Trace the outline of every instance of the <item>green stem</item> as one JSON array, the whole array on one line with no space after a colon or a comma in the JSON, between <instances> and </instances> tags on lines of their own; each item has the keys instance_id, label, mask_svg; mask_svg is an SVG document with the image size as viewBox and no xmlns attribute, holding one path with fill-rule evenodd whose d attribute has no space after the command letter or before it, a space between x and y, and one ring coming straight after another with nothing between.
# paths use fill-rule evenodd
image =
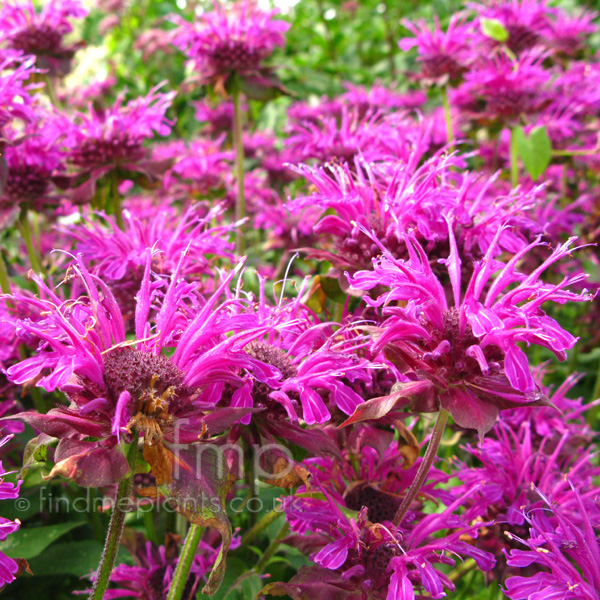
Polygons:
<instances>
[{"instance_id":1,"label":"green stem","mask_svg":"<svg viewBox=\"0 0 600 600\"><path fill-rule=\"evenodd\" d=\"M594 388L591 400L597 400L600 395L600 364L599 362L598 368L595 385Z\"/></svg>"},{"instance_id":2,"label":"green stem","mask_svg":"<svg viewBox=\"0 0 600 600\"><path fill-rule=\"evenodd\" d=\"M444 113L446 125L448 145L449 144L453 145L455 140L450 106L448 95L448 89L447 85L444 85L441 90Z\"/></svg>"},{"instance_id":3,"label":"green stem","mask_svg":"<svg viewBox=\"0 0 600 600\"><path fill-rule=\"evenodd\" d=\"M289 530L289 525L286 521L282 527L262 556L254 569L257 574L261 574L267 565L270 560L277 550L283 539L288 534Z\"/></svg>"},{"instance_id":4,"label":"green stem","mask_svg":"<svg viewBox=\"0 0 600 600\"><path fill-rule=\"evenodd\" d=\"M282 515L281 511L272 510L261 518L261 519L242 536L241 541L240 547L246 546L250 541L256 537L267 527L276 520Z\"/></svg>"},{"instance_id":5,"label":"green stem","mask_svg":"<svg viewBox=\"0 0 600 600\"><path fill-rule=\"evenodd\" d=\"M463 577L463 576L478 566L474 559L469 558L459 565L448 574L448 579L454 583Z\"/></svg>"},{"instance_id":6,"label":"green stem","mask_svg":"<svg viewBox=\"0 0 600 600\"><path fill-rule=\"evenodd\" d=\"M118 189L119 183L118 173L115 169L111 173L111 188L112 206L117 225L121 230L124 230L124 221L122 211L122 203L121 196Z\"/></svg>"},{"instance_id":7,"label":"green stem","mask_svg":"<svg viewBox=\"0 0 600 600\"><path fill-rule=\"evenodd\" d=\"M127 458L130 469L128 473L119 483L115 500L114 510L112 514L101 560L96 575L96 580L87 600L102 600L109 583L110 577L119 547L131 494L136 461L138 452L138 437L136 434L128 452Z\"/></svg>"},{"instance_id":8,"label":"green stem","mask_svg":"<svg viewBox=\"0 0 600 600\"><path fill-rule=\"evenodd\" d=\"M6 265L1 250L0 252L0 288L2 291L2 293L10 295L12 292L10 284L10 279ZM11 308L9 305L9 309Z\"/></svg>"},{"instance_id":9,"label":"green stem","mask_svg":"<svg viewBox=\"0 0 600 600\"><path fill-rule=\"evenodd\" d=\"M31 265L32 268L38 275L43 273L39 255L33 243L32 233L28 216L28 209L23 207L20 217L20 229L25 241Z\"/></svg>"},{"instance_id":10,"label":"green stem","mask_svg":"<svg viewBox=\"0 0 600 600\"><path fill-rule=\"evenodd\" d=\"M153 510L148 511L144 510L143 516L145 531L146 538L151 541L158 546L159 544L155 526L154 523Z\"/></svg>"},{"instance_id":11,"label":"green stem","mask_svg":"<svg viewBox=\"0 0 600 600\"><path fill-rule=\"evenodd\" d=\"M233 140L235 152L235 168L237 188L237 193L235 209L235 217L237 222L246 217L246 208L244 190L244 158L242 120L241 94L239 82L235 74L233 83L232 96L234 108L233 131ZM239 255L243 255L245 248L244 229L242 225L238 225L236 232L236 250Z\"/></svg>"},{"instance_id":12,"label":"green stem","mask_svg":"<svg viewBox=\"0 0 600 600\"><path fill-rule=\"evenodd\" d=\"M394 525L398 527L406 514L421 488L427 479L430 469L435 460L437 453L448 419L449 415L448 411L440 407L438 415L425 455L416 475L403 500L393 520Z\"/></svg>"},{"instance_id":13,"label":"green stem","mask_svg":"<svg viewBox=\"0 0 600 600\"><path fill-rule=\"evenodd\" d=\"M44 76L45 90L52 105L60 109L60 104L56 95L50 76L46 74Z\"/></svg>"},{"instance_id":14,"label":"green stem","mask_svg":"<svg viewBox=\"0 0 600 600\"><path fill-rule=\"evenodd\" d=\"M517 187L519 178L518 150L516 142L516 134L514 129L511 133L510 148L510 168L511 184L513 188Z\"/></svg>"},{"instance_id":15,"label":"green stem","mask_svg":"<svg viewBox=\"0 0 600 600\"><path fill-rule=\"evenodd\" d=\"M184 590L195 555L203 532L203 528L193 523L190 527L178 560L177 566L174 574L168 594L167 600L180 600Z\"/></svg>"}]
</instances>

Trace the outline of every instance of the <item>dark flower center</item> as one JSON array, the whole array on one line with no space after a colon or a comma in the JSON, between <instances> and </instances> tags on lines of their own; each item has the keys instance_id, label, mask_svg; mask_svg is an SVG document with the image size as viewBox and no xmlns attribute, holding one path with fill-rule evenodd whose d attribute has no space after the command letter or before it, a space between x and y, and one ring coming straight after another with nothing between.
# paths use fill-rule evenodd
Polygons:
<instances>
[{"instance_id":1,"label":"dark flower center","mask_svg":"<svg viewBox=\"0 0 600 600\"><path fill-rule=\"evenodd\" d=\"M174 365L168 357L139 351L128 347L114 349L103 356L104 376L104 382L114 402L116 402L123 391L128 391L134 399L139 400L151 389L155 396L161 396L171 388L176 390L183 387L184 373Z\"/></svg>"},{"instance_id":2,"label":"dark flower center","mask_svg":"<svg viewBox=\"0 0 600 600\"><path fill-rule=\"evenodd\" d=\"M465 69L451 56L442 54L438 54L438 55L425 58L421 61L422 66L423 76L429 79L436 79L446 75L453 80L458 78Z\"/></svg>"},{"instance_id":3,"label":"dark flower center","mask_svg":"<svg viewBox=\"0 0 600 600\"><path fill-rule=\"evenodd\" d=\"M245 349L248 355L264 363L272 366L278 369L282 375L282 380L286 380L292 378L297 375L297 370L290 357L283 349L275 347L266 342L258 341L252 341L247 345ZM273 402L268 395L274 390L268 385L261 382L255 381L253 387L252 395L255 401L260 404L272 404Z\"/></svg>"},{"instance_id":4,"label":"dark flower center","mask_svg":"<svg viewBox=\"0 0 600 600\"><path fill-rule=\"evenodd\" d=\"M33 24L11 36L11 44L14 49L21 50L26 54L42 55L47 54L54 54L60 52L61 48L62 37L60 33L46 24L34 25Z\"/></svg>"},{"instance_id":5,"label":"dark flower center","mask_svg":"<svg viewBox=\"0 0 600 600\"><path fill-rule=\"evenodd\" d=\"M234 40L228 40L220 43L210 50L210 60L214 69L219 72L226 71L236 71L241 72L251 70L257 68L262 58L261 54L257 49L249 47L244 41Z\"/></svg>"},{"instance_id":6,"label":"dark flower center","mask_svg":"<svg viewBox=\"0 0 600 600\"><path fill-rule=\"evenodd\" d=\"M526 26L516 24L507 26L509 37L507 43L508 47L515 53L519 53L535 46L539 39L539 35Z\"/></svg>"},{"instance_id":7,"label":"dark flower center","mask_svg":"<svg viewBox=\"0 0 600 600\"><path fill-rule=\"evenodd\" d=\"M392 521L400 505L401 499L394 495L380 490L368 483L361 483L349 489L351 490L344 495L346 506L352 510L360 511L365 506L368 511L368 519L373 523L381 523L385 521Z\"/></svg>"},{"instance_id":8,"label":"dark flower center","mask_svg":"<svg viewBox=\"0 0 600 600\"><path fill-rule=\"evenodd\" d=\"M131 138L127 132L123 132L109 139L97 138L88 138L78 147L71 150L71 162L79 167L90 168L118 163L136 162L143 158L145 154L141 142L137 139Z\"/></svg>"},{"instance_id":9,"label":"dark flower center","mask_svg":"<svg viewBox=\"0 0 600 600\"><path fill-rule=\"evenodd\" d=\"M401 554L401 552L396 543L390 542L385 542L376 547L369 549L367 556L365 577L373 581L373 589L378 590L388 586L390 574L388 571L389 564L392 558Z\"/></svg>"},{"instance_id":10,"label":"dark flower center","mask_svg":"<svg viewBox=\"0 0 600 600\"><path fill-rule=\"evenodd\" d=\"M10 167L4 193L7 196L12 200L20 202L34 201L44 196L47 190L49 173L46 169L27 165L20 165L22 166Z\"/></svg>"}]
</instances>

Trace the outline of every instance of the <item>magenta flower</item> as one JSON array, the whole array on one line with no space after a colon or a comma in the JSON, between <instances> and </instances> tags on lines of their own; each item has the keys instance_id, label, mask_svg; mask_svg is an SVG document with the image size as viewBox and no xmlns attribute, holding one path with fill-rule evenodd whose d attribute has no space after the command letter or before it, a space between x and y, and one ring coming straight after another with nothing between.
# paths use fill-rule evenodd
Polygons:
<instances>
[{"instance_id":1,"label":"magenta flower","mask_svg":"<svg viewBox=\"0 0 600 600\"><path fill-rule=\"evenodd\" d=\"M187 54L192 61L202 83L213 83L221 88L232 74L236 73L245 78L265 79L264 60L269 57L275 47L284 45L285 41L284 34L290 26L287 22L273 19L278 10L262 11L254 0L242 0L226 6L217 0L214 0L214 10L203 13L197 22L190 23L180 18L174 20L180 26L174 37L173 44Z\"/></svg>"},{"instance_id":2,"label":"magenta flower","mask_svg":"<svg viewBox=\"0 0 600 600\"><path fill-rule=\"evenodd\" d=\"M17 562L0 552L0 589L15 580L15 576L19 570L19 566ZM6 472L5 473L0 460L0 500L13 499L18 498L21 482L14 484L4 481L3 476L10 474ZM0 516L0 541L5 541L9 535L19 529L20 525L19 520L12 521ZM0 441L0 447L7 443L13 436L4 436Z\"/></svg>"},{"instance_id":3,"label":"magenta flower","mask_svg":"<svg viewBox=\"0 0 600 600\"><path fill-rule=\"evenodd\" d=\"M88 269L103 280L110 288L118 303L126 323L133 323L136 305L135 296L143 280L147 261L147 248L154 248L152 268L157 275L169 277L178 270L190 280L203 281L200 289L212 290L215 263L233 261L233 246L227 239L234 225L213 226L212 222L221 218L224 209L218 206L210 210L199 204L193 205L181 214L169 203L163 203L157 206L146 200L146 215L142 215L139 203L124 210L124 228L120 229L112 218L102 214L95 222L87 218L85 225L67 227L64 231L65 235L76 242L75 251L82 256ZM183 266L179 265L182 252L188 256Z\"/></svg>"},{"instance_id":4,"label":"magenta flower","mask_svg":"<svg viewBox=\"0 0 600 600\"><path fill-rule=\"evenodd\" d=\"M134 565L122 564L115 567L111 574L110 581L117 586L107 590L104 596L105 600L112 600L123 597L134 598L141 600L152 600L166 597L171 586L174 573L179 560L178 554L179 550L177 542L169 535L165 544L158 547L148 540L144 543L137 537L133 549ZM191 600L198 592L201 584L206 581L219 552L206 542L201 541L192 562L188 578L182 598ZM231 547L235 548L239 543L239 539L234 539Z\"/></svg>"},{"instance_id":5,"label":"magenta flower","mask_svg":"<svg viewBox=\"0 0 600 600\"><path fill-rule=\"evenodd\" d=\"M223 149L224 135L214 140L196 139L187 144L179 140L157 145L153 151L153 158L158 161L174 161L173 165L165 174L163 181L163 187L173 196L186 200L191 197L201 198L225 188L226 182L231 171L234 153Z\"/></svg>"},{"instance_id":6,"label":"magenta flower","mask_svg":"<svg viewBox=\"0 0 600 600\"><path fill-rule=\"evenodd\" d=\"M358 155L364 157L366 161L395 160L406 161L413 150L423 145L423 140L427 139L426 128L404 113L385 115L374 111L362 116L357 109L343 106L339 116L326 116L304 119L291 123L285 143L295 158L294 162L303 162L310 159L316 159L321 163L338 160L350 162Z\"/></svg>"},{"instance_id":7,"label":"magenta flower","mask_svg":"<svg viewBox=\"0 0 600 600\"><path fill-rule=\"evenodd\" d=\"M86 201L93 197L97 180L113 170L118 170L128 173L134 178L138 174L152 182L171 165L171 161L157 161L152 159L143 145L145 141L157 134L163 136L170 134L172 122L166 118L165 114L176 92L158 93L162 84L153 88L146 96L137 98L124 103L124 95L120 95L114 105L108 109L97 112L90 106L88 115L76 111L73 120L61 115L51 124L65 137L63 142L68 152L69 163L79 171L63 182L64 186L73 187L73 199L77 202ZM79 183L82 178L86 180L83 184Z\"/></svg>"},{"instance_id":8,"label":"magenta flower","mask_svg":"<svg viewBox=\"0 0 600 600\"><path fill-rule=\"evenodd\" d=\"M81 44L65 46L63 42L64 36L72 31L71 18L81 18L86 16L88 11L83 6L79 0L50 0L45 3L41 11L37 14L32 0L20 2L16 0L6 0L0 12L0 31L4 38L6 46L23 52L28 55L35 55L37 59L37 66L44 69L48 69L52 75L64 75L69 69L70 60Z\"/></svg>"},{"instance_id":9,"label":"magenta flower","mask_svg":"<svg viewBox=\"0 0 600 600\"><path fill-rule=\"evenodd\" d=\"M532 511L526 518L530 526L529 539L523 539L510 533L511 539L525 546L527 550L513 549L507 555L507 561L510 566L530 570L535 567L536 572L532 575L510 577L506 582L506 595L512 600L534 600L545 598L567 598L574 600L595 600L600 593L600 548L593 523L581 501L579 507L582 524L577 524L570 518L563 514L561 507L547 503L543 510L548 513L550 518L543 515L541 510Z\"/></svg>"},{"instance_id":10,"label":"magenta flower","mask_svg":"<svg viewBox=\"0 0 600 600\"><path fill-rule=\"evenodd\" d=\"M539 43L543 43L543 38L551 31L552 15L557 10L549 7L546 0L492 0L484 3L469 3L470 7L474 9L480 18L493 19L500 21L508 31L508 39L505 43L513 52L518 54L532 48ZM480 35L480 40L497 45L492 39Z\"/></svg>"},{"instance_id":11,"label":"magenta flower","mask_svg":"<svg viewBox=\"0 0 600 600\"><path fill-rule=\"evenodd\" d=\"M515 63L505 52L497 52L489 59L480 59L464 76L464 81L456 90L452 90L450 96L451 104L462 111L469 118L488 120L498 120L502 122L512 122L522 114L526 115L539 110L547 97L547 88L553 74L542 66L547 55L536 48L522 53Z\"/></svg>"},{"instance_id":12,"label":"magenta flower","mask_svg":"<svg viewBox=\"0 0 600 600\"><path fill-rule=\"evenodd\" d=\"M30 93L35 86L27 82L34 71L34 60L30 57L25 57L20 53L0 49L0 129L15 117L25 121L30 121L34 119L34 111L32 107L34 99Z\"/></svg>"},{"instance_id":13,"label":"magenta flower","mask_svg":"<svg viewBox=\"0 0 600 600\"><path fill-rule=\"evenodd\" d=\"M265 300L265 281L260 279L260 297L249 296L243 303L248 305L245 313L249 325L247 331L254 338L244 349L252 364L241 377L238 389L232 394L231 405L238 407L260 407L266 410L265 415L268 421L280 420L284 431L287 422L298 423L300 417L309 425L327 422L331 417L331 410L339 409L348 416L364 400L353 388L353 383L361 381L371 382L370 369L378 365L356 355L356 351L367 344L365 337L349 325L336 330L333 323L321 321L300 303L305 288L300 290L296 298L287 301L279 300L271 307ZM249 414L241 422L250 423Z\"/></svg>"},{"instance_id":14,"label":"magenta flower","mask_svg":"<svg viewBox=\"0 0 600 600\"><path fill-rule=\"evenodd\" d=\"M567 56L572 57L580 53L584 46L587 37L596 32L598 28L593 22L598 17L598 13L586 10L581 10L571 15L557 7L554 18L551 22L549 30L547 34L546 43L550 48Z\"/></svg>"},{"instance_id":15,"label":"magenta flower","mask_svg":"<svg viewBox=\"0 0 600 600\"><path fill-rule=\"evenodd\" d=\"M564 397L565 391L574 384L576 378L571 378L550 396L551 403L565 413L560 413L554 408L535 408L525 407L504 411L482 444L477 448L470 445L465 448L482 466L470 466L459 460L452 460L455 475L465 483L457 486L452 491L457 497L477 486L478 490L465 502L473 517L496 522L474 542L481 549L493 552L498 560L495 574L500 581L510 574L518 574L514 568L506 567L504 551L517 547L509 534L524 535L528 515L543 509L547 502L560 507L562 514L579 527L586 516L593 522L600 520L600 508L597 502L598 489L595 482L600 474L600 468L594 464L594 451L590 443L593 433L580 415L589 407Z\"/></svg>"},{"instance_id":16,"label":"magenta flower","mask_svg":"<svg viewBox=\"0 0 600 600\"><path fill-rule=\"evenodd\" d=\"M405 237L410 258L398 261L382 246L382 257L373 260L373 271L360 271L348 279L356 290L369 290L383 285L390 290L373 299L366 297L367 305L383 308L381 313L388 318L373 331L375 352L385 348L390 359L414 382L405 384L397 394L398 400L412 397L413 409L419 411L437 411L440 405L450 412L459 426L478 430L481 437L492 428L500 409L547 402L531 375L527 356L518 343L535 344L551 349L561 361L566 359L566 351L578 340L542 311L542 303L549 301L559 302L591 300L592 296L584 292L578 295L565 289L568 285L583 281L587 275L579 273L555 285L539 280L544 271L568 253L574 238L555 249L549 257L528 276L517 271L517 264L533 249L543 245L538 239L515 253L506 264L494 258L503 228L500 228L482 259L475 262L472 275L465 288L461 282L461 262L454 235L450 230L450 254L444 261L452 292L452 301L447 298L444 285L432 270L426 252L411 236ZM361 414L384 414L393 406L387 398L373 400L361 406L351 421L362 419Z\"/></svg>"},{"instance_id":17,"label":"magenta flower","mask_svg":"<svg viewBox=\"0 0 600 600\"><path fill-rule=\"evenodd\" d=\"M314 227L314 232L320 239L319 247L303 248L309 255L330 261L334 266L351 270L371 268L371 260L380 254L380 247L372 238L370 231L395 258L408 257L404 234L410 232L427 251L430 259L446 257L449 242L446 218L451 217L456 233L457 243L465 262L481 258L488 249L498 230L502 231L496 250L506 249L514 252L525 245L524 231L539 232L539 227L526 213L535 204L541 188L536 188L527 193L517 190L502 194L496 192L497 175L486 180L468 172L459 175L453 168L463 168L462 158L442 151L423 161L427 147L424 143L417 146L403 162L391 164L377 164L358 159L349 165L332 164L318 168L300 166L293 169L312 183L312 195L297 198L289 203L291 209L319 209L321 217ZM500 227L507 222L515 225L514 229Z\"/></svg>"},{"instance_id":18,"label":"magenta flower","mask_svg":"<svg viewBox=\"0 0 600 600\"><path fill-rule=\"evenodd\" d=\"M38 111L35 121L28 123L25 129L18 131L6 128L3 133L9 141L3 154L8 166L8 174L3 192L0 196L0 210L7 211L30 208L40 212L44 207L56 205L61 198L53 190L53 176L58 174L63 169L64 155L60 148L58 131L44 126L50 115Z\"/></svg>"},{"instance_id":19,"label":"magenta flower","mask_svg":"<svg viewBox=\"0 0 600 600\"><path fill-rule=\"evenodd\" d=\"M401 23L414 34L415 38L402 38L398 44L403 51L407 51L414 47L418 49L418 61L421 65L422 69L420 76L425 81L441 83L458 80L475 57L471 48L473 28L472 24L466 22L466 14L457 13L451 16L446 33L441 30L438 17L435 15L435 30L430 31L427 22L423 19L412 22L405 19Z\"/></svg>"},{"instance_id":20,"label":"magenta flower","mask_svg":"<svg viewBox=\"0 0 600 600\"><path fill-rule=\"evenodd\" d=\"M445 589L453 591L455 586L442 571L435 568L436 564L454 566L456 557L467 556L473 558L481 570L490 570L494 564L493 557L462 540L465 535L476 536L478 529L485 524L468 525L454 513L460 505L460 500L451 504L441 513L428 515L421 519L414 528L406 532L391 525L372 524L366 518L366 511L362 510L354 518L321 488L325 499L292 497L285 498L284 507L288 521L296 534L307 534L292 537L288 540L310 556L317 566L303 567L288 584L278 582L266 587L265 592L286 593L296 600L307 597L309 592L320 598L363 598L367 594L375 600L404 600L426 592L433 598L443 598Z\"/></svg>"}]
</instances>

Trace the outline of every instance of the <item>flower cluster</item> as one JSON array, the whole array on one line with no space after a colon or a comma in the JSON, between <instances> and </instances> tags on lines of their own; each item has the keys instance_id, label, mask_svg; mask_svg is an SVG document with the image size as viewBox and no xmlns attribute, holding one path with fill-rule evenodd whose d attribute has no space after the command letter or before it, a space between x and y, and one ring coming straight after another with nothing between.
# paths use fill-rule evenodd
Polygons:
<instances>
[{"instance_id":1,"label":"flower cluster","mask_svg":"<svg viewBox=\"0 0 600 600\"><path fill-rule=\"evenodd\" d=\"M476 597L480 587L493 585L511 600L548 597L591 600L600 594L598 532L600 521L597 425L600 383L580 373L597 367L599 261L600 209L598 141L600 132L600 63L592 51L595 13L571 11L544 0L496 0L462 3L452 15L397 19L383 2L389 61L375 62L368 49L334 33L340 22L367 9L367 3L291 3L282 16L253 0L215 1L208 7L180 1L167 16L169 3L102 2L89 15L78 0L46 2L43 7L11 0L0 6L0 410L2 438L0 542L20 528L0 552L0 587L9 583L19 596L36 589L47 557L63 555L58 596L89 585L61 574L89 576L92 598L192 599L201 593L223 597L289 596L294 599L411 600L415 598ZM323 36L323 74L336 93L324 96L303 49L286 46L286 37L300 44L293 20L304 13ZM70 59L77 56L79 30L108 61L90 78L64 80ZM348 58L347 73L363 60L366 67L353 83L332 76L331 65ZM101 504L76 516L56 505L83 501ZM144 76L131 78L126 66L137 59L148 65ZM68 564L71 544L83 549L78 565ZM99 567L87 562L105 539ZM28 534L45 542L37 556Z\"/></svg>"}]
</instances>

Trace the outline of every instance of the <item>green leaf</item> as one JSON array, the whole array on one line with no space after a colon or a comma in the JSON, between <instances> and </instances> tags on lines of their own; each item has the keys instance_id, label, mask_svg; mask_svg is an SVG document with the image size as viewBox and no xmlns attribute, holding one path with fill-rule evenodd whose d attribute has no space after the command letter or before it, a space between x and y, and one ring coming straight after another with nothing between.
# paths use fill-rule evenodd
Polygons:
<instances>
[{"instance_id":1,"label":"green leaf","mask_svg":"<svg viewBox=\"0 0 600 600\"><path fill-rule=\"evenodd\" d=\"M11 558L22 558L29 559L37 556L43 552L46 547L69 531L84 524L85 523L80 521L33 528L28 527L20 529L8 537L5 541L0 543L0 551Z\"/></svg>"},{"instance_id":2,"label":"green leaf","mask_svg":"<svg viewBox=\"0 0 600 600\"><path fill-rule=\"evenodd\" d=\"M504 42L508 40L509 35L507 30L504 26L502 22L497 19L481 18L480 21L482 33L487 37L499 42Z\"/></svg>"},{"instance_id":3,"label":"green leaf","mask_svg":"<svg viewBox=\"0 0 600 600\"><path fill-rule=\"evenodd\" d=\"M102 552L102 546L97 540L86 540L57 543L51 546L40 555L28 562L34 575L38 576L64 574L74 575L78 577L88 575L98 567Z\"/></svg>"},{"instance_id":4,"label":"green leaf","mask_svg":"<svg viewBox=\"0 0 600 600\"><path fill-rule=\"evenodd\" d=\"M543 174L550 163L552 155L552 146L545 127L535 127L531 131L528 137L521 126L513 130L514 142L517 149L518 155L531 178L535 181Z\"/></svg>"}]
</instances>

